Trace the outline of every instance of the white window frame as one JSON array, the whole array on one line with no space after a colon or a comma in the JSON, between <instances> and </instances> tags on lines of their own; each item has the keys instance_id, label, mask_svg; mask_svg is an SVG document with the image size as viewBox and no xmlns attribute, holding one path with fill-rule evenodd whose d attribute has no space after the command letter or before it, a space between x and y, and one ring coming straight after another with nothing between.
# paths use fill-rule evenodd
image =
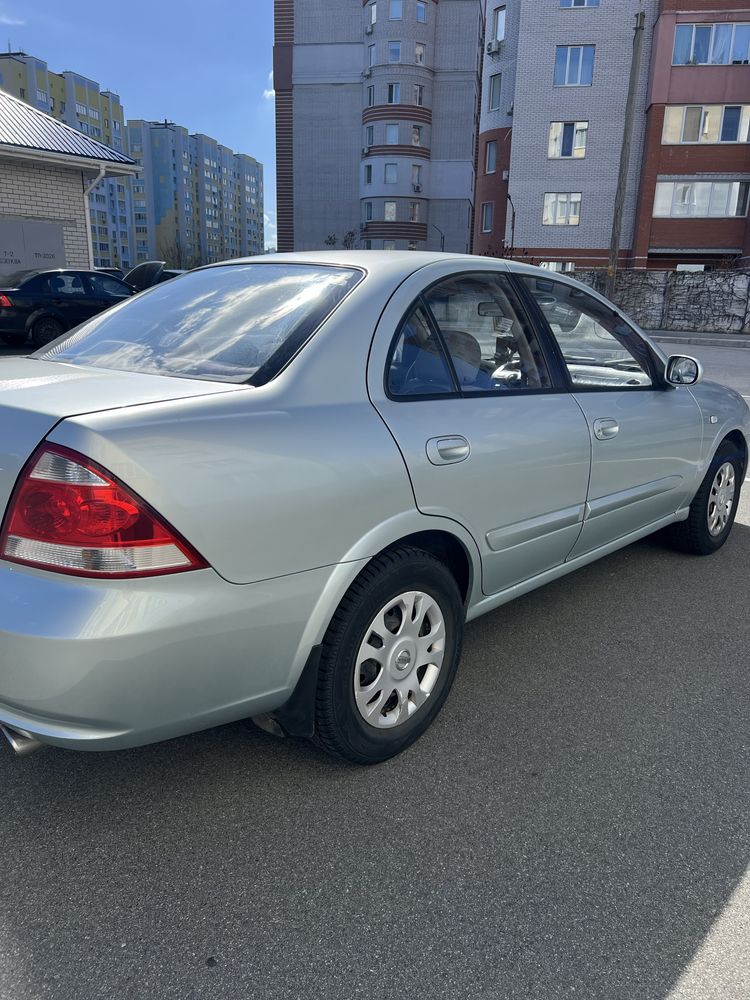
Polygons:
<instances>
[{"instance_id":1,"label":"white window frame","mask_svg":"<svg viewBox=\"0 0 750 1000\"><path fill-rule=\"evenodd\" d=\"M746 65L750 60L750 36L748 40L748 49L745 54L746 59L735 62L732 58L734 52L735 40L738 27L750 28L750 22L745 21L737 22L678 22L675 26L675 33L673 42L672 65L687 66L732 65ZM727 27L727 24L731 25L731 35L729 43L729 59L725 62L714 62L712 58L717 28ZM678 63L674 61L677 44L678 28L691 27L690 59L685 63ZM709 59L705 62L695 62L695 50L696 28L711 28L707 52Z\"/></svg>"},{"instance_id":2,"label":"white window frame","mask_svg":"<svg viewBox=\"0 0 750 1000\"><path fill-rule=\"evenodd\" d=\"M415 64L422 66L426 65L426 51L427 47L426 43L417 41L415 44Z\"/></svg>"},{"instance_id":3,"label":"white window frame","mask_svg":"<svg viewBox=\"0 0 750 1000\"><path fill-rule=\"evenodd\" d=\"M399 145L399 127L398 123L387 123L385 127L385 145Z\"/></svg>"},{"instance_id":4,"label":"white window frame","mask_svg":"<svg viewBox=\"0 0 750 1000\"><path fill-rule=\"evenodd\" d=\"M698 181L693 178L676 181L657 181L652 214L654 218L700 218L704 219L719 218L742 218L747 217L750 200L750 184L746 181L716 180ZM707 205L707 212L691 211L691 207L697 206L699 202L699 194L703 196L700 200ZM660 200L669 203L669 211L656 210ZM721 198L725 207L723 211L711 210ZM740 213L736 211L744 199L744 210ZM686 210L676 210L677 206L684 206ZM698 191L699 188L708 188L708 191ZM727 188L725 192L719 189ZM734 210L729 209L734 204Z\"/></svg>"},{"instance_id":5,"label":"white window frame","mask_svg":"<svg viewBox=\"0 0 750 1000\"><path fill-rule=\"evenodd\" d=\"M504 41L506 36L506 3L494 8L492 25L493 31L493 39L500 42Z\"/></svg>"},{"instance_id":6,"label":"white window frame","mask_svg":"<svg viewBox=\"0 0 750 1000\"><path fill-rule=\"evenodd\" d=\"M491 140L486 142L485 155L485 174L492 174L496 172L497 168L497 140ZM490 152L492 149L492 157L490 157ZM492 158L492 166L490 166L490 161Z\"/></svg>"},{"instance_id":7,"label":"white window frame","mask_svg":"<svg viewBox=\"0 0 750 1000\"><path fill-rule=\"evenodd\" d=\"M500 110L502 93L502 73L497 73L490 76L488 91L488 111L494 111ZM495 81L497 81L497 91L495 95ZM497 103L493 104L493 96Z\"/></svg>"},{"instance_id":8,"label":"white window frame","mask_svg":"<svg viewBox=\"0 0 750 1000\"><path fill-rule=\"evenodd\" d=\"M565 77L563 83L553 83L557 87L569 87L592 86L593 82L593 76L596 60L596 44L588 43L571 45L573 44L556 46L555 55L555 68L557 64L557 51L562 48L566 50L566 60ZM583 54L586 48L590 48L594 50L594 58L592 64L592 81L588 83L581 82L584 61ZM580 55L578 65L578 74L576 80L571 81L570 76L571 55L574 50L580 50Z\"/></svg>"},{"instance_id":9,"label":"white window frame","mask_svg":"<svg viewBox=\"0 0 750 1000\"><path fill-rule=\"evenodd\" d=\"M481 208L482 233L492 233L494 222L494 202L483 202Z\"/></svg>"},{"instance_id":10,"label":"white window frame","mask_svg":"<svg viewBox=\"0 0 750 1000\"><path fill-rule=\"evenodd\" d=\"M371 43L368 47L368 66L371 68L376 65L376 45Z\"/></svg>"},{"instance_id":11,"label":"white window frame","mask_svg":"<svg viewBox=\"0 0 750 1000\"><path fill-rule=\"evenodd\" d=\"M412 124L411 129L411 145L417 147L422 147L423 131L423 125Z\"/></svg>"},{"instance_id":12,"label":"white window frame","mask_svg":"<svg viewBox=\"0 0 750 1000\"><path fill-rule=\"evenodd\" d=\"M400 64L402 60L402 45L400 40L388 40L388 64ZM392 56L396 51L398 57L394 59Z\"/></svg>"},{"instance_id":13,"label":"white window frame","mask_svg":"<svg viewBox=\"0 0 750 1000\"><path fill-rule=\"evenodd\" d=\"M384 164L384 184L393 185L398 184L398 164L390 162ZM388 180L389 174L393 177L393 180Z\"/></svg>"},{"instance_id":14,"label":"white window frame","mask_svg":"<svg viewBox=\"0 0 750 1000\"><path fill-rule=\"evenodd\" d=\"M586 152L589 121L558 120L550 122L548 145L548 159L559 159L572 160L585 158ZM573 138L572 151L570 155L563 155L562 151L564 130L567 125L573 125ZM576 156L576 150L583 150L580 155ZM556 127L559 127L559 135L556 135ZM583 142L578 141L582 134ZM559 148L559 152L554 151Z\"/></svg>"},{"instance_id":15,"label":"white window frame","mask_svg":"<svg viewBox=\"0 0 750 1000\"><path fill-rule=\"evenodd\" d=\"M396 200L385 200L383 207L383 218L385 222L397 222L398 204Z\"/></svg>"},{"instance_id":16,"label":"white window frame","mask_svg":"<svg viewBox=\"0 0 750 1000\"><path fill-rule=\"evenodd\" d=\"M662 136L662 145L736 145L750 143L750 104L740 104L734 103L719 105L670 105L665 108ZM724 120L727 108L740 107L740 120L738 126L738 139L722 139ZM701 107L701 123L697 140L685 139L685 131L688 109ZM718 130L718 139L714 142L700 137L707 134L706 125L706 114L711 109L720 109L720 116ZM677 142L668 140L667 136L670 119L675 117L674 112L679 112L680 123L679 130L680 137Z\"/></svg>"},{"instance_id":17,"label":"white window frame","mask_svg":"<svg viewBox=\"0 0 750 1000\"><path fill-rule=\"evenodd\" d=\"M426 0L417 0L416 5L416 19L417 23L427 23L427 5ZM419 15L423 13L423 17Z\"/></svg>"},{"instance_id":18,"label":"white window frame","mask_svg":"<svg viewBox=\"0 0 750 1000\"><path fill-rule=\"evenodd\" d=\"M582 196L580 192L545 192L542 224L546 226L578 226L580 222ZM577 212L570 211L574 205L577 205Z\"/></svg>"},{"instance_id":19,"label":"white window frame","mask_svg":"<svg viewBox=\"0 0 750 1000\"><path fill-rule=\"evenodd\" d=\"M396 105L401 103L400 98L401 87L400 82L394 82L388 84L387 98L388 97L387 103L391 105ZM395 99L391 99L392 95Z\"/></svg>"}]
</instances>

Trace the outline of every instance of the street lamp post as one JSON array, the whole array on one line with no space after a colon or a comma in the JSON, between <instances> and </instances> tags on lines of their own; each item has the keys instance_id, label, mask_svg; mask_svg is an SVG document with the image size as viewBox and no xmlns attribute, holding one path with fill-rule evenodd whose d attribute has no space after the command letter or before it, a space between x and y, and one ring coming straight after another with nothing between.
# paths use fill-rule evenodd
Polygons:
<instances>
[{"instance_id":1,"label":"street lamp post","mask_svg":"<svg viewBox=\"0 0 750 1000\"><path fill-rule=\"evenodd\" d=\"M434 224L431 226L436 229L440 235L441 239L441 252L444 252L445 244L445 236L441 229Z\"/></svg>"},{"instance_id":2,"label":"street lamp post","mask_svg":"<svg viewBox=\"0 0 750 1000\"><path fill-rule=\"evenodd\" d=\"M510 254L510 258L513 259L514 255L515 232L516 218L516 211L509 191L507 194L507 199L511 207L511 233Z\"/></svg>"}]
</instances>

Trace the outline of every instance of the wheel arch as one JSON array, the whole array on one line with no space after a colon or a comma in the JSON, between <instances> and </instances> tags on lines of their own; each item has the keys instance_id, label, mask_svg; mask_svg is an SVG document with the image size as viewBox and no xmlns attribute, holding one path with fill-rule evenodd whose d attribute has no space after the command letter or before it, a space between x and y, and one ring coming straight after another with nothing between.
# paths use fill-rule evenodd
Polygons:
<instances>
[{"instance_id":1,"label":"wheel arch","mask_svg":"<svg viewBox=\"0 0 750 1000\"><path fill-rule=\"evenodd\" d=\"M742 467L743 479L746 474L748 469L748 446L747 441L742 431L738 429L734 429L725 435L719 445L719 449L725 443L732 443L739 451L742 461Z\"/></svg>"},{"instance_id":2,"label":"wheel arch","mask_svg":"<svg viewBox=\"0 0 750 1000\"><path fill-rule=\"evenodd\" d=\"M44 307L38 309L30 314L26 320L26 328L27 334L31 332L34 325L40 319L50 318L55 320L65 327L66 325L61 314L57 311L48 307Z\"/></svg>"}]
</instances>

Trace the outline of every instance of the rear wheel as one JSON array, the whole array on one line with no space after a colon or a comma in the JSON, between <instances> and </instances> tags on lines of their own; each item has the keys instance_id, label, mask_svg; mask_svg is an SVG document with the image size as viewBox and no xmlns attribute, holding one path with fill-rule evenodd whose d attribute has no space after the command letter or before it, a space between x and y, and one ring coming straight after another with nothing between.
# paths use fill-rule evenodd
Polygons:
<instances>
[{"instance_id":1,"label":"rear wheel","mask_svg":"<svg viewBox=\"0 0 750 1000\"><path fill-rule=\"evenodd\" d=\"M36 348L40 348L55 340L65 332L63 325L53 317L46 316L36 320L32 327L31 334L32 342Z\"/></svg>"},{"instance_id":2,"label":"rear wheel","mask_svg":"<svg viewBox=\"0 0 750 1000\"><path fill-rule=\"evenodd\" d=\"M316 741L330 753L360 764L376 764L401 752L417 740L437 716L449 692L458 665L463 634L464 608L454 576L436 557L420 549L405 546L379 555L363 570L339 606L324 639L316 702Z\"/></svg>"},{"instance_id":3,"label":"rear wheel","mask_svg":"<svg viewBox=\"0 0 750 1000\"><path fill-rule=\"evenodd\" d=\"M672 544L683 551L701 555L711 554L719 549L726 541L733 525L739 501L743 472L743 461L736 447L728 440L719 447L691 505L688 520L670 526L669 535Z\"/></svg>"}]
</instances>

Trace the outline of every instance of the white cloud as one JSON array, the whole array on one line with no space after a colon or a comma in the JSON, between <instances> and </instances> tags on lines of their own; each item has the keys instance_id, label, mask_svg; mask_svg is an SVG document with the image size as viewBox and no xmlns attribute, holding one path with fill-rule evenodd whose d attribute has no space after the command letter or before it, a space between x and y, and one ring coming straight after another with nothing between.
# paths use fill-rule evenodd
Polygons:
<instances>
[{"instance_id":1,"label":"white cloud","mask_svg":"<svg viewBox=\"0 0 750 1000\"><path fill-rule=\"evenodd\" d=\"M264 235L266 248L275 248L277 243L277 234L276 215L274 211L270 213L264 213Z\"/></svg>"},{"instance_id":2,"label":"white cloud","mask_svg":"<svg viewBox=\"0 0 750 1000\"><path fill-rule=\"evenodd\" d=\"M273 100L275 96L275 92L273 88L273 71L270 71L268 75L267 82L267 87L263 91L263 97L267 100Z\"/></svg>"},{"instance_id":3,"label":"white cloud","mask_svg":"<svg viewBox=\"0 0 750 1000\"><path fill-rule=\"evenodd\" d=\"M13 17L4 13L0 13L0 24L10 26L22 26L26 24L25 20Z\"/></svg>"}]
</instances>

